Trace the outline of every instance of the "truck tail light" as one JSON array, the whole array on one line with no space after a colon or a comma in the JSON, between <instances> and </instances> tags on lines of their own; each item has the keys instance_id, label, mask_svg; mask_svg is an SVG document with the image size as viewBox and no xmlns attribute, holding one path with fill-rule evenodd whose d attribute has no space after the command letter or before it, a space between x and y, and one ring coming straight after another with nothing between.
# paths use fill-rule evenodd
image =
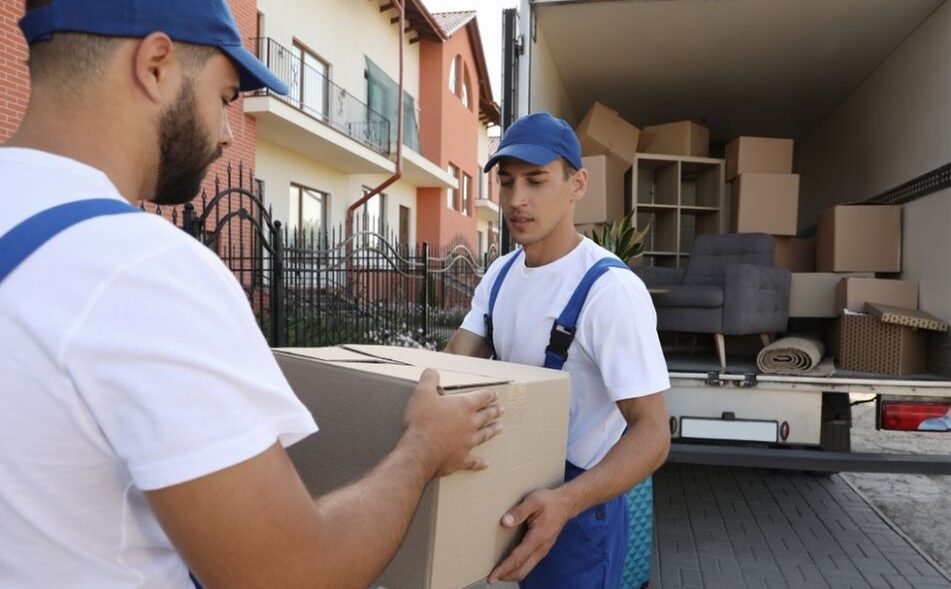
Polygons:
<instances>
[{"instance_id":1,"label":"truck tail light","mask_svg":"<svg viewBox=\"0 0 951 589\"><path fill-rule=\"evenodd\" d=\"M951 431L951 402L893 401L882 401L881 427L886 430L909 431L936 431L947 432Z\"/></svg>"}]
</instances>

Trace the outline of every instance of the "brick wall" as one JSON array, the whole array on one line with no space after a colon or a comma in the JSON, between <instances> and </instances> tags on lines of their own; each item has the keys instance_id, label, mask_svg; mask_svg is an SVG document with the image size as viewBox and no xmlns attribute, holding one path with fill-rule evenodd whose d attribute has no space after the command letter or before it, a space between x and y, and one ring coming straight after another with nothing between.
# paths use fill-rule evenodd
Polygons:
<instances>
[{"instance_id":1,"label":"brick wall","mask_svg":"<svg viewBox=\"0 0 951 589\"><path fill-rule=\"evenodd\" d=\"M6 142L18 126L26 107L30 87L27 68L27 48L17 25L18 20L23 14L23 0L4 0L0 5L0 86L2 90L0 94L0 143Z\"/></svg>"},{"instance_id":2,"label":"brick wall","mask_svg":"<svg viewBox=\"0 0 951 589\"><path fill-rule=\"evenodd\" d=\"M27 47L16 23L23 13L24 4L22 0L4 0L0 5L0 91L0 143L6 142L17 128L26 108L30 88L27 65ZM235 139L234 145L211 170L204 187L210 194L213 190L212 179L216 173L221 174L223 179L227 162L244 162L245 166L254 167L255 119L243 114L242 103L240 99L231 107L229 116ZM250 40L256 33L257 0L230 0L230 5L243 37ZM247 40L248 47L253 50L253 44Z\"/></svg>"}]
</instances>

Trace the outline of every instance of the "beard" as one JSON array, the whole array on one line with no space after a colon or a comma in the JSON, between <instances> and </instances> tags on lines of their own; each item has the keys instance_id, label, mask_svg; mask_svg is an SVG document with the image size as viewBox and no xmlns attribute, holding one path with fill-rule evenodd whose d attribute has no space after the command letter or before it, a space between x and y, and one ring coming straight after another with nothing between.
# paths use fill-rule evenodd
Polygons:
<instances>
[{"instance_id":1,"label":"beard","mask_svg":"<svg viewBox=\"0 0 951 589\"><path fill-rule=\"evenodd\" d=\"M150 200L156 205L176 205L183 204L193 199L198 193L209 166L222 155L221 146L216 146L210 135L203 126L198 115L199 111L193 83L186 80L174 105L168 108L162 115L160 121L160 158L155 196Z\"/></svg>"}]
</instances>

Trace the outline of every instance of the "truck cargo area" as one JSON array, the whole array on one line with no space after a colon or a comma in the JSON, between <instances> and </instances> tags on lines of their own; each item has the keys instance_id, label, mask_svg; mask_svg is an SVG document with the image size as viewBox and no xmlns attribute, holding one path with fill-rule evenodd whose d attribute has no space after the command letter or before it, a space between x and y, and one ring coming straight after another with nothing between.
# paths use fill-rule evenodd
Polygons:
<instances>
[{"instance_id":1,"label":"truck cargo area","mask_svg":"<svg viewBox=\"0 0 951 589\"><path fill-rule=\"evenodd\" d=\"M865 276L904 280L917 285L917 308L939 318L951 319L951 2L944 0L834 0L821 2L741 0L700 1L586 0L521 0L515 21L510 21L503 87L503 119L546 110L577 126L597 102L640 129L676 121L694 121L709 130L709 153L677 155L679 170L695 174L696 192L669 200L642 200L640 180L628 171L625 211L636 210L639 227L649 221L655 234L666 230L674 238L649 246L643 265L683 269L689 260L691 241L703 232L729 232L737 219L729 174L711 191L707 166L722 165L728 143L741 136L788 138L795 142L792 172L798 176L798 207L791 236L815 238L820 212L845 203L902 204L897 268ZM666 396L675 442L671 460L706 464L785 467L821 471L855 470L951 474L951 456L860 455L849 451L850 406L860 397L882 406L887 401L951 403L951 336L946 332L929 332L921 370L899 376L841 369L824 376L765 376L757 367L755 353L730 353L728 341L725 367L717 361L710 342L686 354L676 345L667 356L673 386ZM638 152L632 170L641 165L656 170L668 164L668 156ZM660 217L673 209L671 224Z\"/></svg>"}]
</instances>

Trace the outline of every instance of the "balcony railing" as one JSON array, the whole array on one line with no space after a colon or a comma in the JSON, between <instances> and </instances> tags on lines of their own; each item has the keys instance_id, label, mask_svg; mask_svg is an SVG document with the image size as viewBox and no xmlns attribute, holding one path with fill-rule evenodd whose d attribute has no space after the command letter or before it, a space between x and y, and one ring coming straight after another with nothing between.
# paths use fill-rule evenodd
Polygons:
<instances>
[{"instance_id":1,"label":"balcony railing","mask_svg":"<svg viewBox=\"0 0 951 589\"><path fill-rule=\"evenodd\" d=\"M304 57L269 38L255 39L259 58L290 88L288 94L283 96L267 89L256 91L255 95L270 95L283 101L309 116L335 129L384 156L388 156L390 151L390 121L381 114L374 111L354 96L328 79L324 74L305 62Z\"/></svg>"}]
</instances>

